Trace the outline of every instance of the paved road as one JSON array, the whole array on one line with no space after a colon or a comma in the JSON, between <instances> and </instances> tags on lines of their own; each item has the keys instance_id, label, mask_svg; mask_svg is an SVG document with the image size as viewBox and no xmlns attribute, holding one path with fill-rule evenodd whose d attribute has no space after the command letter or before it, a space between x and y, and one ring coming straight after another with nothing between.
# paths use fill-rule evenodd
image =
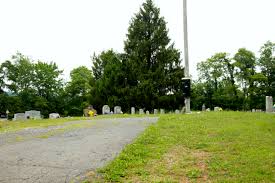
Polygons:
<instances>
[{"instance_id":1,"label":"paved road","mask_svg":"<svg viewBox=\"0 0 275 183\"><path fill-rule=\"evenodd\" d=\"M48 132L51 128L47 129L31 129L31 134L29 129L14 133L8 134L1 134L0 153L0 182L15 183L21 182L26 183L50 182L51 183L69 182L73 180L77 177L81 177L91 170L101 167L114 158L122 149L125 145L129 143L150 124L155 123L158 118L119 118L115 119L107 119L87 121L80 121L72 123L92 123L92 125L74 129L61 133L56 134L48 138L37 138L37 135L44 133L43 130ZM11 139L16 139L20 133L20 139L16 141ZM28 138L22 138L22 134Z\"/></svg>"}]
</instances>

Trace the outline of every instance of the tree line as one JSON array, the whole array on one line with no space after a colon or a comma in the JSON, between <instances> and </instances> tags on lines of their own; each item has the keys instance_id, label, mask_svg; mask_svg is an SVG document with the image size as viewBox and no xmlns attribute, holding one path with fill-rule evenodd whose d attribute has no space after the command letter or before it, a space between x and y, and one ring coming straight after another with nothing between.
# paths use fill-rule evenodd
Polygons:
<instances>
[{"instance_id":1,"label":"tree line","mask_svg":"<svg viewBox=\"0 0 275 183\"><path fill-rule=\"evenodd\" d=\"M83 116L83 110L91 104L100 114L102 106L106 104L112 107L120 105L124 112L129 112L131 107L142 108L151 111L155 108L163 108L167 110L173 110L182 108L184 104L184 90L182 80L184 76L184 69L179 51L170 40L164 18L160 16L160 9L155 6L152 0L147 0L140 8L139 12L135 14L130 23L124 44L124 53L118 53L110 49L91 56L91 68L81 66L72 70L70 74L70 81L65 83L62 77L63 71L59 69L56 63L52 62L36 61L20 53L16 53L11 59L3 62L0 68L0 112L4 113L9 109L10 115L28 110L39 110L46 118L50 112L57 112L65 116ZM260 50L260 58L256 58L254 53L243 48L231 58L228 53L217 53L212 57L198 64L199 80L192 81L191 100L191 106L193 110L199 110L203 104L211 108L218 106L230 110L247 110L253 108L264 108L264 95L275 96L275 60L274 56L275 44L268 41Z\"/></svg>"},{"instance_id":2,"label":"tree line","mask_svg":"<svg viewBox=\"0 0 275 183\"><path fill-rule=\"evenodd\" d=\"M198 109L203 104L211 108L215 106L219 106L225 109L232 110L242 110L261 109L265 109L265 96L271 96L275 97L275 43L268 41L259 50L260 55L258 59L253 52L241 47L236 54L231 57L228 53L221 52L214 55L206 60L201 62L196 66L199 74L199 79L193 83L192 90L193 88L192 97L193 108Z\"/></svg>"}]
</instances>

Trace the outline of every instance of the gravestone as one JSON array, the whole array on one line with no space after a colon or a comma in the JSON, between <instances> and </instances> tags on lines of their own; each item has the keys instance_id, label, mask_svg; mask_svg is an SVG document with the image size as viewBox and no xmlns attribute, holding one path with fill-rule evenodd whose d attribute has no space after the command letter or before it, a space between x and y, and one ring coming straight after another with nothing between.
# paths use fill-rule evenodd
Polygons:
<instances>
[{"instance_id":1,"label":"gravestone","mask_svg":"<svg viewBox=\"0 0 275 183\"><path fill-rule=\"evenodd\" d=\"M135 113L135 107L131 107L131 114L134 115Z\"/></svg>"},{"instance_id":2,"label":"gravestone","mask_svg":"<svg viewBox=\"0 0 275 183\"><path fill-rule=\"evenodd\" d=\"M206 107L204 103L202 106L202 110L203 112L206 111Z\"/></svg>"},{"instance_id":3,"label":"gravestone","mask_svg":"<svg viewBox=\"0 0 275 183\"><path fill-rule=\"evenodd\" d=\"M26 120L26 118L25 113L17 113L15 114L14 115L13 121L14 120Z\"/></svg>"},{"instance_id":4,"label":"gravestone","mask_svg":"<svg viewBox=\"0 0 275 183\"><path fill-rule=\"evenodd\" d=\"M142 115L144 114L144 110L143 109L139 109L139 114Z\"/></svg>"},{"instance_id":5,"label":"gravestone","mask_svg":"<svg viewBox=\"0 0 275 183\"><path fill-rule=\"evenodd\" d=\"M253 114L255 111L256 113L256 109L252 109Z\"/></svg>"},{"instance_id":6,"label":"gravestone","mask_svg":"<svg viewBox=\"0 0 275 183\"><path fill-rule=\"evenodd\" d=\"M104 105L102 108L102 113L103 115L108 114L110 114L110 107L108 105Z\"/></svg>"},{"instance_id":7,"label":"gravestone","mask_svg":"<svg viewBox=\"0 0 275 183\"><path fill-rule=\"evenodd\" d=\"M89 109L84 109L83 112L84 117L89 117Z\"/></svg>"},{"instance_id":8,"label":"gravestone","mask_svg":"<svg viewBox=\"0 0 275 183\"><path fill-rule=\"evenodd\" d=\"M211 110L212 109L208 108L207 107L206 112L210 112Z\"/></svg>"},{"instance_id":9,"label":"gravestone","mask_svg":"<svg viewBox=\"0 0 275 183\"><path fill-rule=\"evenodd\" d=\"M146 114L147 115L151 114L150 113L147 109Z\"/></svg>"},{"instance_id":10,"label":"gravestone","mask_svg":"<svg viewBox=\"0 0 275 183\"><path fill-rule=\"evenodd\" d=\"M220 107L215 107L214 110L216 112L220 111Z\"/></svg>"},{"instance_id":11,"label":"gravestone","mask_svg":"<svg viewBox=\"0 0 275 183\"><path fill-rule=\"evenodd\" d=\"M25 118L28 119L41 119L41 112L39 111L32 110L30 111L25 111Z\"/></svg>"},{"instance_id":12,"label":"gravestone","mask_svg":"<svg viewBox=\"0 0 275 183\"><path fill-rule=\"evenodd\" d=\"M182 107L181 113L185 113L186 111L186 107Z\"/></svg>"},{"instance_id":13,"label":"gravestone","mask_svg":"<svg viewBox=\"0 0 275 183\"><path fill-rule=\"evenodd\" d=\"M49 115L49 119L56 119L60 118L60 117L59 113L50 113Z\"/></svg>"},{"instance_id":14,"label":"gravestone","mask_svg":"<svg viewBox=\"0 0 275 183\"><path fill-rule=\"evenodd\" d=\"M165 114L165 110L164 109L160 109L160 114Z\"/></svg>"},{"instance_id":15,"label":"gravestone","mask_svg":"<svg viewBox=\"0 0 275 183\"><path fill-rule=\"evenodd\" d=\"M256 112L262 112L262 109L256 109Z\"/></svg>"},{"instance_id":16,"label":"gravestone","mask_svg":"<svg viewBox=\"0 0 275 183\"><path fill-rule=\"evenodd\" d=\"M266 112L269 113L273 112L273 100L272 96L266 96Z\"/></svg>"},{"instance_id":17,"label":"gravestone","mask_svg":"<svg viewBox=\"0 0 275 183\"><path fill-rule=\"evenodd\" d=\"M175 110L175 114L180 114L180 111L179 110Z\"/></svg>"},{"instance_id":18,"label":"gravestone","mask_svg":"<svg viewBox=\"0 0 275 183\"><path fill-rule=\"evenodd\" d=\"M157 115L158 114L158 110L156 109L154 109L154 115Z\"/></svg>"},{"instance_id":19,"label":"gravestone","mask_svg":"<svg viewBox=\"0 0 275 183\"><path fill-rule=\"evenodd\" d=\"M123 113L120 106L115 106L114 109L114 114L122 114Z\"/></svg>"}]
</instances>

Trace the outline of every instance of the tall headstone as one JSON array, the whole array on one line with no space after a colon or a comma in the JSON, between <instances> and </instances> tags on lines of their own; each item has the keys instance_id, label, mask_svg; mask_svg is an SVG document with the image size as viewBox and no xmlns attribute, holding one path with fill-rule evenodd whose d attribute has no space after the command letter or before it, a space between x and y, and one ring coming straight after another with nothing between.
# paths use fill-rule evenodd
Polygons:
<instances>
[{"instance_id":1,"label":"tall headstone","mask_svg":"<svg viewBox=\"0 0 275 183\"><path fill-rule=\"evenodd\" d=\"M160 114L165 114L165 110L164 109L160 109Z\"/></svg>"},{"instance_id":2,"label":"tall headstone","mask_svg":"<svg viewBox=\"0 0 275 183\"><path fill-rule=\"evenodd\" d=\"M139 114L142 115L144 114L144 110L143 109L139 109Z\"/></svg>"},{"instance_id":3,"label":"tall headstone","mask_svg":"<svg viewBox=\"0 0 275 183\"><path fill-rule=\"evenodd\" d=\"M206 111L206 107L204 103L202 106L202 110L203 112Z\"/></svg>"},{"instance_id":4,"label":"tall headstone","mask_svg":"<svg viewBox=\"0 0 275 183\"><path fill-rule=\"evenodd\" d=\"M266 96L266 112L269 113L273 112L273 100L272 96Z\"/></svg>"},{"instance_id":5,"label":"tall headstone","mask_svg":"<svg viewBox=\"0 0 275 183\"><path fill-rule=\"evenodd\" d=\"M110 114L110 107L108 105L104 105L102 108L102 113L103 115L108 114Z\"/></svg>"},{"instance_id":6,"label":"tall headstone","mask_svg":"<svg viewBox=\"0 0 275 183\"><path fill-rule=\"evenodd\" d=\"M154 115L157 115L158 114L158 110L156 109L154 109Z\"/></svg>"},{"instance_id":7,"label":"tall headstone","mask_svg":"<svg viewBox=\"0 0 275 183\"><path fill-rule=\"evenodd\" d=\"M147 109L146 114L147 115L151 114L150 113Z\"/></svg>"},{"instance_id":8,"label":"tall headstone","mask_svg":"<svg viewBox=\"0 0 275 183\"><path fill-rule=\"evenodd\" d=\"M131 107L131 114L134 115L135 113L135 107Z\"/></svg>"},{"instance_id":9,"label":"tall headstone","mask_svg":"<svg viewBox=\"0 0 275 183\"><path fill-rule=\"evenodd\" d=\"M114 114L122 114L122 111L120 106L115 106L114 109Z\"/></svg>"}]
</instances>

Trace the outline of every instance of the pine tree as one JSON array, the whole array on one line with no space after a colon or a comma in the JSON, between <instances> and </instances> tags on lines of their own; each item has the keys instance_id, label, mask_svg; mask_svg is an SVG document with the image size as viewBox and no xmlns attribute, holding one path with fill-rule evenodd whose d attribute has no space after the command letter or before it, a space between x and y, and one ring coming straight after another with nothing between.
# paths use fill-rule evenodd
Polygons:
<instances>
[{"instance_id":1,"label":"pine tree","mask_svg":"<svg viewBox=\"0 0 275 183\"><path fill-rule=\"evenodd\" d=\"M125 66L129 72L127 74L127 81L131 89L131 102L138 107L144 107L150 110L157 107L168 107L173 108L178 107L175 101L181 97L182 98L180 87L180 83L181 79L184 75L183 69L180 65L180 54L178 50L174 48L174 45L168 36L168 31L164 17L160 17L160 10L154 4L152 0L147 0L142 6L137 14L132 19L128 30L127 39L125 42L125 52L127 57L126 66Z\"/></svg>"}]
</instances>

